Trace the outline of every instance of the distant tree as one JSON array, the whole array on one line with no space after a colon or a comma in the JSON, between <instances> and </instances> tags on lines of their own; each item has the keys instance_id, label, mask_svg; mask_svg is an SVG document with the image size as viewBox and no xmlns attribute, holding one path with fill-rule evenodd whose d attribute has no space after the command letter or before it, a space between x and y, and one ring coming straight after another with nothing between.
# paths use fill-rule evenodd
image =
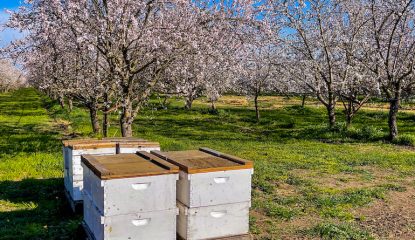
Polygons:
<instances>
[{"instance_id":1,"label":"distant tree","mask_svg":"<svg viewBox=\"0 0 415 240\"><path fill-rule=\"evenodd\" d=\"M277 91L279 81L281 81L276 73L277 61L275 57L279 55L276 46L265 40L262 40L254 44L247 46L240 60L240 64L242 64L241 71L235 83L235 90L250 98L253 98L254 102L256 116L256 120L260 122L260 115L258 99L263 92Z\"/></svg>"},{"instance_id":2,"label":"distant tree","mask_svg":"<svg viewBox=\"0 0 415 240\"><path fill-rule=\"evenodd\" d=\"M341 79L339 75L343 68L344 64L344 57L343 53L339 51L340 37L338 20L341 14L337 10L337 5L332 1L319 1L315 0L307 1L302 1L290 0L276 5L280 14L285 22L286 30L284 40L288 49L287 57L292 63L285 66L285 72L288 78L296 79L301 84L307 86L327 109L329 124L332 128L336 123L336 104L338 97L336 94L341 85Z\"/></svg>"},{"instance_id":3,"label":"distant tree","mask_svg":"<svg viewBox=\"0 0 415 240\"><path fill-rule=\"evenodd\" d=\"M17 89L25 85L26 81L26 80L22 72L13 65L9 60L5 59L1 60L0 61L0 91L3 92L8 92L8 91Z\"/></svg>"},{"instance_id":4,"label":"distant tree","mask_svg":"<svg viewBox=\"0 0 415 240\"><path fill-rule=\"evenodd\" d=\"M394 140L398 135L397 117L404 91L412 88L415 84L414 72L415 64L415 29L414 25L415 17L415 0L410 0L388 1L372 0L362 2L366 8L366 14L368 18L368 23L365 28L365 40L360 43L361 54L356 54L356 58L365 66L367 70L374 74L376 80L383 93L387 98L390 104L388 121L389 129L389 139Z\"/></svg>"},{"instance_id":5,"label":"distant tree","mask_svg":"<svg viewBox=\"0 0 415 240\"><path fill-rule=\"evenodd\" d=\"M184 59L198 51L211 50L202 46L213 48L240 42L234 33L249 22L259 22L254 16L255 1L233 1L229 3L212 1L165 1L161 0L151 1L138 1L132 0L110 1L99 0L95 1L84 0L71 2L56 0L34 0L29 2L29 6L22 8L13 14L7 26L28 32L24 39L12 43L7 50L10 56L19 59L30 75L36 86L42 86L44 90L61 99L65 96L70 96L78 99L90 109L93 128L95 132L100 128L94 116L97 109L104 109L104 115L113 108L119 108L121 113L119 118L122 136L132 136L132 123L156 87L158 83L169 79L164 77L166 70L178 59ZM171 71L175 77L178 72ZM112 108L107 105L113 104Z\"/></svg>"}]
</instances>

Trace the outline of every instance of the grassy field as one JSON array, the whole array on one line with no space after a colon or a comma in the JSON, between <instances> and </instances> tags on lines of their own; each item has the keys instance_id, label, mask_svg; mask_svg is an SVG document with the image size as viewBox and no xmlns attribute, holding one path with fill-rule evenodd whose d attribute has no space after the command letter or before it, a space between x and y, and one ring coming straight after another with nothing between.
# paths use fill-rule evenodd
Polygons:
<instances>
[{"instance_id":1,"label":"grassy field","mask_svg":"<svg viewBox=\"0 0 415 240\"><path fill-rule=\"evenodd\" d=\"M159 142L164 150L176 150L193 149L204 146L255 161L255 171L253 182L253 198L251 214L251 232L255 239L415 239L415 148L390 144L384 141L387 132L386 111L376 109L383 106L374 104L356 117L352 128L345 130L341 113L339 112L339 128L332 130L327 130L325 110L310 100L305 108L300 107L298 99L285 99L277 97L265 97L261 99L262 117L260 124L254 121L255 115L251 105L242 97L226 96L218 103L219 111L215 114L208 113L208 104L201 100L196 102L193 109L189 111L182 109L182 102L173 98L167 110L160 110L156 100L151 101L147 109L139 116L134 125L134 135ZM0 239L78 239L81 216L71 215L63 195L62 162L60 139L78 136L92 136L87 111L77 107L70 113L61 109L57 104L28 88L0 96ZM401 132L415 137L415 116L409 105L406 112L400 114L399 125ZM110 136L119 136L115 112L111 117Z\"/></svg>"}]
</instances>

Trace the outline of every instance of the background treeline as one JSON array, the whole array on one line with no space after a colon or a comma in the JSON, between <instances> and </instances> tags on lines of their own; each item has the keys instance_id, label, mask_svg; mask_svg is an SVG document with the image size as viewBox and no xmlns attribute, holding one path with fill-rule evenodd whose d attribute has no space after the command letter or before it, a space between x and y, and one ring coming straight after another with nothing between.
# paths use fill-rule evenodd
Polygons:
<instances>
[{"instance_id":1,"label":"background treeline","mask_svg":"<svg viewBox=\"0 0 415 240\"><path fill-rule=\"evenodd\" d=\"M27 32L26 36L3 49L3 53L21 65L30 84L60 101L61 105L72 105L73 100L89 109L93 131L107 136L108 114L115 111L119 112L119 124L123 136L132 136L132 123L152 95L179 96L185 99L184 107L189 109L197 97L206 96L212 108L216 108L215 103L223 93L232 92L245 95L254 101L257 121L261 120L257 98L264 94L276 94L312 96L318 99L327 111L327 122L331 128L336 128L336 109L343 108L347 125L352 124L353 119L367 102L374 98L385 99L389 105L388 123L390 140L395 140L398 135L397 117L402 99L413 99L415 87L415 2L411 0L390 1L378 0L281 0L253 1L245 0L221 1L149 0L145 1L125 0L118 1L94 0L69 1L55 0L35 0L12 14L7 26ZM98 117L100 111L103 115L102 124Z\"/></svg>"}]
</instances>

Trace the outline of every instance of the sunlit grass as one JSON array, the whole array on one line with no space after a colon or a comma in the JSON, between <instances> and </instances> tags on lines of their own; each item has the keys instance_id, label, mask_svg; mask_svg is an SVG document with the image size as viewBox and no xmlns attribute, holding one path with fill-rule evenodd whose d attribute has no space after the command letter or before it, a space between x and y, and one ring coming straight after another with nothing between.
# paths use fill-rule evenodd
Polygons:
<instances>
[{"instance_id":1,"label":"sunlit grass","mask_svg":"<svg viewBox=\"0 0 415 240\"><path fill-rule=\"evenodd\" d=\"M212 114L207 110L209 106L203 99L196 101L192 110L184 110L182 100L173 98L166 110L160 108L157 100L153 99L144 111L140 113L133 126L134 135L159 142L163 150L177 150L194 149L204 146L255 161L255 172L253 179L253 196L251 220L251 230L256 238L271 239L282 234L294 237L318 237L329 238L333 236L357 236L362 239L370 235L353 223L359 217L351 210L375 201L386 200L390 192L405 191L405 179L414 176L415 164L415 149L391 144L384 140L387 130L387 114L383 111L363 111L358 114L351 129L344 129L342 111L338 111L339 128L332 130L327 129L325 108L314 106L311 100L305 109L299 106L301 101L297 99L287 101L282 98L265 97L261 103L267 108L261 111L262 119L258 124L255 120L255 113L243 97L227 96L220 102L218 114ZM69 238L74 237L81 217L75 217L66 211L66 203L63 198L62 159L60 140L63 136L92 136L88 113L83 108L75 107L71 114L29 88L10 94L0 95L0 239L10 239L13 234L42 239ZM415 116L411 113L400 113L399 124L401 132L410 135L415 135ZM119 136L117 113L111 113L110 136ZM294 223L303 219L308 223L298 226Z\"/></svg>"}]
</instances>

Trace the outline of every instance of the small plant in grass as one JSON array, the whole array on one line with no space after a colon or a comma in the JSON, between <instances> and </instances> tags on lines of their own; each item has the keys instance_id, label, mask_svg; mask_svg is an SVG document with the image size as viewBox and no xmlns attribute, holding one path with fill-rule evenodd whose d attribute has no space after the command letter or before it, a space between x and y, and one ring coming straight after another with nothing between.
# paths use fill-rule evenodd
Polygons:
<instances>
[{"instance_id":1,"label":"small plant in grass","mask_svg":"<svg viewBox=\"0 0 415 240\"><path fill-rule=\"evenodd\" d=\"M392 142L399 145L410 146L415 147L415 136L413 135L405 134L403 134L399 136Z\"/></svg>"},{"instance_id":2,"label":"small plant in grass","mask_svg":"<svg viewBox=\"0 0 415 240\"><path fill-rule=\"evenodd\" d=\"M298 214L296 210L285 206L283 206L273 202L267 202L264 207L265 207L265 211L267 216L275 218L277 218L285 220L290 220L292 219Z\"/></svg>"},{"instance_id":3,"label":"small plant in grass","mask_svg":"<svg viewBox=\"0 0 415 240\"><path fill-rule=\"evenodd\" d=\"M312 229L312 234L317 235L323 239L349 240L370 240L374 239L369 233L358 228L350 224L341 224L327 223L323 223L318 225Z\"/></svg>"},{"instance_id":4,"label":"small plant in grass","mask_svg":"<svg viewBox=\"0 0 415 240\"><path fill-rule=\"evenodd\" d=\"M385 135L382 130L380 128L368 125L366 125L361 128L350 127L347 129L345 129L345 135L350 138L359 140L368 141L374 141L382 139Z\"/></svg>"},{"instance_id":5,"label":"small plant in grass","mask_svg":"<svg viewBox=\"0 0 415 240\"><path fill-rule=\"evenodd\" d=\"M361 139L368 140L374 140L382 138L384 135L383 131L379 128L373 126L367 125L365 125L361 130Z\"/></svg>"}]
</instances>

